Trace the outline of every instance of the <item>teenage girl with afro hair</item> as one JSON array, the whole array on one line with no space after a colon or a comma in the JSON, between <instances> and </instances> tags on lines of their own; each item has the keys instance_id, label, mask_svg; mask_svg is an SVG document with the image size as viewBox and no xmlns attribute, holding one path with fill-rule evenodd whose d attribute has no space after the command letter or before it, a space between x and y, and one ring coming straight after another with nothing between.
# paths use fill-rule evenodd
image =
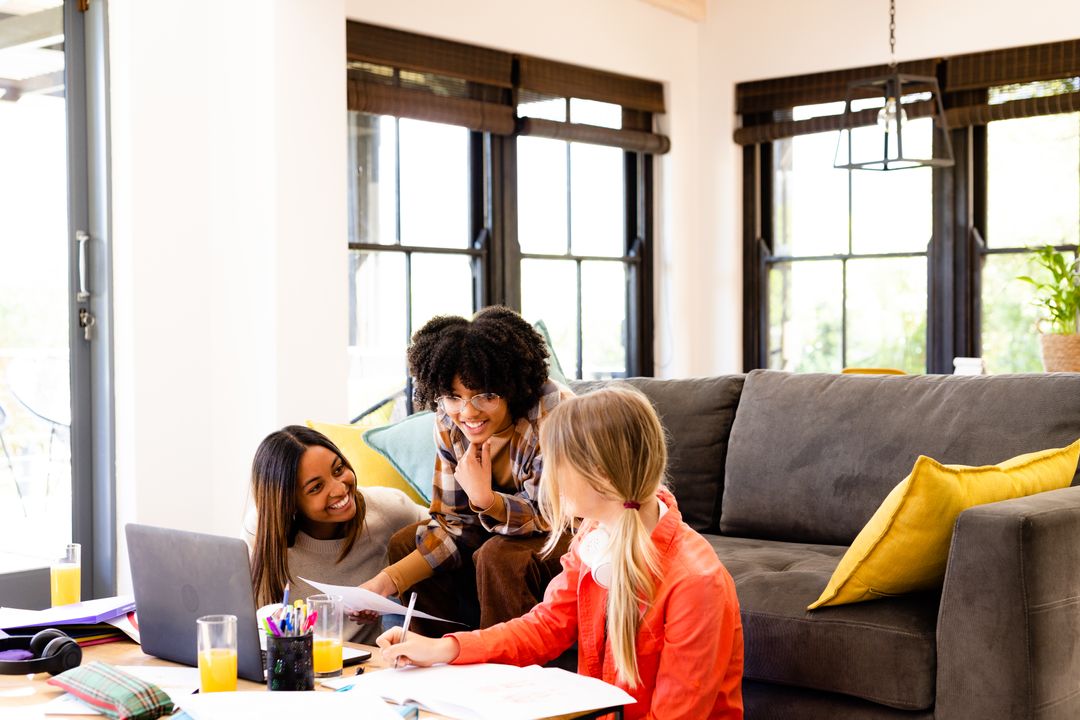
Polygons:
<instances>
[{"instance_id":1,"label":"teenage girl with afro hair","mask_svg":"<svg viewBox=\"0 0 1080 720\"><path fill-rule=\"evenodd\" d=\"M516 312L499 305L480 310L471 320L457 316L436 316L414 334L407 356L414 383L414 404L435 411L434 428L436 450L430 520L402 529L391 538L388 548L389 566L362 586L384 596L417 591L417 609L473 627L486 627L522 615L542 599L547 584L560 570L559 558L568 546L569 537L561 538L551 554L541 557L549 528L538 508L539 486L543 465L539 429L546 417L571 392L548 379L547 351L542 336Z\"/></svg>"}]
</instances>

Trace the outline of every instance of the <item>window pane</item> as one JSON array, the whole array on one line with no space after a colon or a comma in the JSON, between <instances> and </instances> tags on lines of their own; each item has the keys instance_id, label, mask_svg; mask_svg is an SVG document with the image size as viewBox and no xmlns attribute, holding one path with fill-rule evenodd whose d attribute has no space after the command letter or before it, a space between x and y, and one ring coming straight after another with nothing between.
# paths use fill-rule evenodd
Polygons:
<instances>
[{"instance_id":1,"label":"window pane","mask_svg":"<svg viewBox=\"0 0 1080 720\"><path fill-rule=\"evenodd\" d=\"M566 142L548 139L523 136L517 139L518 161L518 236L522 252L529 253L564 254L567 250L567 171Z\"/></svg>"},{"instance_id":2,"label":"window pane","mask_svg":"<svg viewBox=\"0 0 1080 720\"><path fill-rule=\"evenodd\" d=\"M1080 230L1080 112L991 122L987 128L987 244L992 247L1031 247L1077 243Z\"/></svg>"},{"instance_id":3,"label":"window pane","mask_svg":"<svg viewBox=\"0 0 1080 720\"><path fill-rule=\"evenodd\" d=\"M897 368L909 373L922 373L926 371L927 270L925 257L854 260L847 263L847 365L854 367L876 367Z\"/></svg>"},{"instance_id":4,"label":"window pane","mask_svg":"<svg viewBox=\"0 0 1080 720\"><path fill-rule=\"evenodd\" d=\"M617 129L622 128L622 107L616 104L572 98L570 102L570 122L587 124Z\"/></svg>"},{"instance_id":5,"label":"window pane","mask_svg":"<svg viewBox=\"0 0 1080 720\"><path fill-rule=\"evenodd\" d=\"M552 120L562 122L566 122L566 98L548 98L532 93L522 92L522 98L517 107L517 116L522 117L528 117Z\"/></svg>"},{"instance_id":6,"label":"window pane","mask_svg":"<svg viewBox=\"0 0 1080 720\"><path fill-rule=\"evenodd\" d=\"M837 140L837 133L818 133L774 142L774 255L828 255L846 252L848 245L848 173L833 168L833 156Z\"/></svg>"},{"instance_id":7,"label":"window pane","mask_svg":"<svg viewBox=\"0 0 1080 720\"><path fill-rule=\"evenodd\" d=\"M412 327L413 333L435 315L456 315L469 318L473 313L473 284L472 261L469 256L414 254L412 258Z\"/></svg>"},{"instance_id":8,"label":"window pane","mask_svg":"<svg viewBox=\"0 0 1080 720\"><path fill-rule=\"evenodd\" d=\"M932 172L930 168L910 168L891 172L857 171L851 173L852 185L852 252L856 254L894 252L925 252L932 233ZM905 154L909 152L907 142L918 137L920 141L912 151L919 157L930 157L922 151L927 149L931 128L929 118L910 122L909 130L905 130ZM878 131L875 136L879 139L883 136Z\"/></svg>"},{"instance_id":9,"label":"window pane","mask_svg":"<svg viewBox=\"0 0 1080 720\"><path fill-rule=\"evenodd\" d=\"M401 203L400 212L401 238L402 244L438 247L467 248L471 242L469 224L469 131L461 127L404 119L399 120L400 141Z\"/></svg>"},{"instance_id":10,"label":"window pane","mask_svg":"<svg viewBox=\"0 0 1080 720\"><path fill-rule=\"evenodd\" d=\"M70 351L69 347L67 119L64 89L40 94L32 88L39 83L46 88L51 74L64 72L64 50L26 47L4 51L0 69L0 86L11 84L0 104L0 297L0 555L49 557L72 538ZM37 564L33 561L4 557L4 568Z\"/></svg>"},{"instance_id":11,"label":"window pane","mask_svg":"<svg viewBox=\"0 0 1080 720\"><path fill-rule=\"evenodd\" d=\"M1041 310L1032 304L1034 287L1015 278L1025 274L1039 281L1051 281L1050 273L1032 261L1032 254L987 254L982 272L981 353L989 373L1039 372L1043 370L1040 351L1037 326Z\"/></svg>"},{"instance_id":12,"label":"window pane","mask_svg":"<svg viewBox=\"0 0 1080 720\"><path fill-rule=\"evenodd\" d=\"M583 378L590 379L626 377L626 268L622 262L593 262L582 262L582 330Z\"/></svg>"},{"instance_id":13,"label":"window pane","mask_svg":"<svg viewBox=\"0 0 1080 720\"><path fill-rule=\"evenodd\" d=\"M396 126L394 117L349 112L349 148L350 166L348 170L349 200L349 243L394 244L396 240L396 164L395 160Z\"/></svg>"},{"instance_id":14,"label":"window pane","mask_svg":"<svg viewBox=\"0 0 1080 720\"><path fill-rule=\"evenodd\" d=\"M571 247L574 255L622 256L624 247L624 155L621 149L571 142Z\"/></svg>"},{"instance_id":15,"label":"window pane","mask_svg":"<svg viewBox=\"0 0 1080 720\"><path fill-rule=\"evenodd\" d=\"M577 334L577 275L574 261L524 259L521 263L521 282L522 314L531 324L543 319L549 331L555 351L560 363L568 377L576 377L578 361Z\"/></svg>"},{"instance_id":16,"label":"window pane","mask_svg":"<svg viewBox=\"0 0 1080 720\"><path fill-rule=\"evenodd\" d=\"M842 330L841 299L842 264L837 260L791 263L777 263L769 270L769 333L768 368L792 371L838 372L842 366L841 354Z\"/></svg>"},{"instance_id":17,"label":"window pane","mask_svg":"<svg viewBox=\"0 0 1080 720\"><path fill-rule=\"evenodd\" d=\"M351 265L349 374L348 379L348 417L354 417L383 399L404 389L406 380L405 357L407 330L405 312L405 255L399 252L369 252L349 251Z\"/></svg>"}]
</instances>

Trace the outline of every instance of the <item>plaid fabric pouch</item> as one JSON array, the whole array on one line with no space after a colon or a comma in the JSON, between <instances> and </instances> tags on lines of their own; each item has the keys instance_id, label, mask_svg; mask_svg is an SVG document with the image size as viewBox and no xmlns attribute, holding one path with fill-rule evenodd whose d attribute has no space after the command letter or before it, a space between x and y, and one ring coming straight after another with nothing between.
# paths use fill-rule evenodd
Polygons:
<instances>
[{"instance_id":1,"label":"plaid fabric pouch","mask_svg":"<svg viewBox=\"0 0 1080 720\"><path fill-rule=\"evenodd\" d=\"M74 668L47 680L49 684L60 687L73 695L84 704L114 720L152 720L171 713L175 707L169 697L158 687L105 663L95 661L80 667Z\"/></svg>"}]
</instances>

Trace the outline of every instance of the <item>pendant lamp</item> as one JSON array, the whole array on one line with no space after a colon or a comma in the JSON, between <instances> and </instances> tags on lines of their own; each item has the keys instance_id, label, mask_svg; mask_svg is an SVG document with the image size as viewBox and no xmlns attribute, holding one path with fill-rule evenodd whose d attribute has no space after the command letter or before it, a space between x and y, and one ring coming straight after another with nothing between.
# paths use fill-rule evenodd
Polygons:
<instances>
[{"instance_id":1,"label":"pendant lamp","mask_svg":"<svg viewBox=\"0 0 1080 720\"><path fill-rule=\"evenodd\" d=\"M849 82L834 161L834 168L849 170L874 170L885 171L919 167L951 167L954 161L939 85L935 77L905 74L899 71L895 58L895 0L890 0L890 61L888 74ZM930 139L918 126L912 127L910 121L926 117L932 118L933 130ZM867 137L872 131L874 139ZM873 130L863 130L867 125Z\"/></svg>"}]
</instances>

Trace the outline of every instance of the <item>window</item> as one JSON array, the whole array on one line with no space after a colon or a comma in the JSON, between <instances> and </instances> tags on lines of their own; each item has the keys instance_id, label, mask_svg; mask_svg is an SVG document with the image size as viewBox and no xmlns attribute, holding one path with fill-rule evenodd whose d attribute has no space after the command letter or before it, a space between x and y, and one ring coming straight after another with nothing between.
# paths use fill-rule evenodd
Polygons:
<instances>
[{"instance_id":1,"label":"window","mask_svg":"<svg viewBox=\"0 0 1080 720\"><path fill-rule=\"evenodd\" d=\"M843 103L848 84L881 74L883 68L861 68L739 84L735 100L743 122L734 139L743 146L744 227L744 366L802 371L835 371L846 366L894 367L910 372L952 373L954 356L982 356L990 373L1041 371L1032 289L1016 277L1036 273L1031 251L1050 244L1075 257L1080 239L1080 79L1076 75L1080 39L1049 44L902 63L901 72L940 79L955 166L881 173L836 171L831 167ZM921 134L920 141L940 149L944 135L930 127L926 112L910 106L908 128ZM871 105L855 120L854 141L875 120Z\"/></svg>"},{"instance_id":2,"label":"window","mask_svg":"<svg viewBox=\"0 0 1080 720\"><path fill-rule=\"evenodd\" d=\"M474 310L474 286L481 274L482 252L473 249L470 227L470 132L464 128L409 119L349 112L350 153L354 161L350 174L350 335L349 412L353 418L400 392L407 382L402 363L411 334L436 314L471 315Z\"/></svg>"},{"instance_id":3,"label":"window","mask_svg":"<svg viewBox=\"0 0 1080 720\"><path fill-rule=\"evenodd\" d=\"M0 606L41 607L49 605L47 566L67 542L82 543L82 599L115 594L114 537L112 499L111 400L98 389L109 385L108 306L104 164L104 124L88 123L88 117L103 119L103 8L96 5L86 13L60 0L33 0L0 8L5 33L0 34L0 194L3 210L0 238Z\"/></svg>"},{"instance_id":4,"label":"window","mask_svg":"<svg viewBox=\"0 0 1080 720\"><path fill-rule=\"evenodd\" d=\"M660 84L573 66L348 22L350 269L350 415L359 418L409 387L404 357L411 334L436 313L468 316L484 305L505 304L546 325L567 376L593 378L652 374L652 154L668 151L668 138L651 133L652 113L664 111Z\"/></svg>"},{"instance_id":5,"label":"window","mask_svg":"<svg viewBox=\"0 0 1080 720\"><path fill-rule=\"evenodd\" d=\"M618 148L525 136L517 138L518 206L518 235L521 251L521 311L531 321L543 320L551 333L553 344L564 370L578 378L625 377L631 365L627 337L632 295L626 291L635 259L629 256L635 238L626 231L625 153ZM532 101L519 106L519 115L617 128L621 126L621 110L617 105L565 98Z\"/></svg>"},{"instance_id":6,"label":"window","mask_svg":"<svg viewBox=\"0 0 1080 720\"><path fill-rule=\"evenodd\" d=\"M1036 327L1040 311L1032 305L1032 288L1016 279L1020 275L1039 277L1040 268L1032 263L1030 249L1048 245L1075 252L1080 240L1080 112L993 121L986 128L987 217L981 293L981 353L990 372L1036 372L1042 370ZM991 102L1005 102L1018 98L1051 96L1056 91L1074 92L1080 88L1080 77L1063 80L1033 83L992 89Z\"/></svg>"},{"instance_id":7,"label":"window","mask_svg":"<svg viewBox=\"0 0 1080 720\"><path fill-rule=\"evenodd\" d=\"M837 138L834 132L795 136L775 141L772 150L772 248L765 260L768 304L767 367L781 370L836 372L847 366L899 368L907 372L925 372L927 246L932 232L931 170L922 168L889 173L837 170L832 167ZM911 120L904 138L926 145L930 137L929 119ZM843 103L794 108L795 119L837 113ZM854 147L877 142L876 128L856 128L851 136Z\"/></svg>"}]
</instances>

